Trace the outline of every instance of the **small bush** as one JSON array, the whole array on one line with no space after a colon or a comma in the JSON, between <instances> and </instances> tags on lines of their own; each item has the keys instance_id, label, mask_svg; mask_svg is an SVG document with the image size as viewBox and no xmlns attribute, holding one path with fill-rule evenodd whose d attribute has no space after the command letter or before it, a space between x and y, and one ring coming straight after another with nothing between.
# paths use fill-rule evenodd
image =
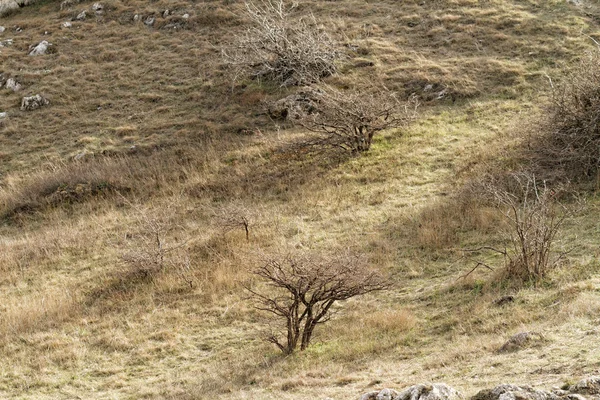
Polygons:
<instances>
[{"instance_id":1,"label":"small bush","mask_svg":"<svg viewBox=\"0 0 600 400\"><path fill-rule=\"evenodd\" d=\"M390 91L382 90L370 93L363 91L340 91L332 87L323 86L313 92L313 99L316 107L313 112L301 114L296 122L316 135L306 140L304 144L324 148L335 148L354 153L361 153L369 150L373 140L374 135L383 130L403 126L416 117L417 101L413 98L406 102L399 101Z\"/></svg>"},{"instance_id":2,"label":"small bush","mask_svg":"<svg viewBox=\"0 0 600 400\"><path fill-rule=\"evenodd\" d=\"M554 256L554 247L560 230L568 215L565 208L558 201L558 190L551 189L544 183L536 181L535 177L527 174L513 174L514 185L512 190L492 185L488 186L489 193L495 200L497 208L504 215L506 222L504 233L505 238L509 244L504 250L495 250L504 256L505 262L501 275L501 279L508 279L526 282L538 282L544 279L552 268L556 266L562 255Z\"/></svg>"},{"instance_id":3,"label":"small bush","mask_svg":"<svg viewBox=\"0 0 600 400\"><path fill-rule=\"evenodd\" d=\"M262 0L255 2L245 1L246 13L253 25L242 34L237 36L234 41L223 53L225 61L232 69L237 77L241 75L249 75L254 78L272 81L284 86L290 86L313 83L336 72L336 63L343 55L333 40L318 22L313 15L306 15L300 18L292 17L296 4L288 5L284 0Z\"/></svg>"},{"instance_id":4,"label":"small bush","mask_svg":"<svg viewBox=\"0 0 600 400\"><path fill-rule=\"evenodd\" d=\"M538 174L550 179L580 182L597 179L600 166L600 51L594 51L586 56L567 76L564 83L554 89L551 103L547 108L541 120L534 129L536 142L530 145L534 162L538 170Z\"/></svg>"}]
</instances>

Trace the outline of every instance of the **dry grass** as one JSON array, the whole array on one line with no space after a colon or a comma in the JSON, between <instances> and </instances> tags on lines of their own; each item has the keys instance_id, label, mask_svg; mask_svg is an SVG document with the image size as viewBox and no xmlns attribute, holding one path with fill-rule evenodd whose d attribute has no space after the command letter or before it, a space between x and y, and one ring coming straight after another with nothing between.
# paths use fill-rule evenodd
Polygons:
<instances>
[{"instance_id":1,"label":"dry grass","mask_svg":"<svg viewBox=\"0 0 600 400\"><path fill-rule=\"evenodd\" d=\"M506 380L549 387L597 370L598 280L598 201L590 195L585 214L565 223L564 242L575 244L566 263L539 288L491 286L485 270L456 281L473 266L454 249L496 241L497 216L454 190L493 159L507 169L516 162L506 150L522 141L513 128L517 119L536 110L549 81L593 43L584 34L595 35L594 9L581 9L562 1L480 2L465 0L355 2L302 1L299 12L312 11L344 46L349 58L327 83L343 88L356 86L364 76L406 97L414 92L424 103L421 118L401 136L393 130L382 132L366 156L332 159L287 151L299 132L283 123L278 128L266 117L264 102L288 95L286 90L246 80L232 86L220 64L220 45L247 25L240 2L205 1L195 3L165 0L149 3L106 0L105 12L62 30L59 25L92 5L86 1L61 11L58 2L42 2L1 20L7 30L0 39L14 38L14 45L0 49L1 72L17 78L25 87L18 94L1 89L0 110L9 114L0 131L0 299L0 397L32 399L69 397L104 398L348 398L377 387L443 380L468 393ZM265 252L291 247L326 252L345 247L363 253L374 267L390 274L394 290L341 304L331 325L316 333L314 347L286 359L261 340L263 317L249 306L241 284L258 261L258 249ZM166 232L167 242L178 243L185 231L192 285L175 269L166 269L148 279L131 275L122 258L143 231L130 204L161 211L176 203L169 221L181 228ZM495 352L508 337L523 330L542 332L549 342L508 355ZM247 209L254 219L248 241L242 228L223 233L214 210ZM29 114L18 110L20 95L47 95L52 105ZM53 54L28 58L27 47L44 39L54 44ZM132 21L135 14L157 16L153 28ZM500 307L493 302L508 292L517 300ZM162 18L165 8L174 14Z\"/></svg>"}]
</instances>

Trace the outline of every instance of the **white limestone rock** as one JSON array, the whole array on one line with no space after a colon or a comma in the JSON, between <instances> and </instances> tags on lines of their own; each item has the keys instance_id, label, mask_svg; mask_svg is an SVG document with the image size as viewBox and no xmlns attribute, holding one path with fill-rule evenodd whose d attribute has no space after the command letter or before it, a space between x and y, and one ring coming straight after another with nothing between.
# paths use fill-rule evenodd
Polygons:
<instances>
[{"instance_id":1,"label":"white limestone rock","mask_svg":"<svg viewBox=\"0 0 600 400\"><path fill-rule=\"evenodd\" d=\"M29 56L34 56L43 55L47 53L48 49L51 44L48 42L44 40L37 45L30 48L30 51Z\"/></svg>"},{"instance_id":2,"label":"white limestone rock","mask_svg":"<svg viewBox=\"0 0 600 400\"><path fill-rule=\"evenodd\" d=\"M34 96L23 97L21 103L21 111L32 111L40 108L49 104L51 102L45 98L38 94Z\"/></svg>"}]
</instances>

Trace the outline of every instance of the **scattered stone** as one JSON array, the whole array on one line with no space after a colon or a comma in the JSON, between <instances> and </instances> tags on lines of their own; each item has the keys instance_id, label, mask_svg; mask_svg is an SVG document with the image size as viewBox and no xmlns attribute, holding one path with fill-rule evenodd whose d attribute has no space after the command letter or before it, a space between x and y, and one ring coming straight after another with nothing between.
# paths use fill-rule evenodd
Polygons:
<instances>
[{"instance_id":1,"label":"scattered stone","mask_svg":"<svg viewBox=\"0 0 600 400\"><path fill-rule=\"evenodd\" d=\"M75 19L81 21L85 20L87 16L87 14L85 10L80 13L79 13Z\"/></svg>"},{"instance_id":2,"label":"scattered stone","mask_svg":"<svg viewBox=\"0 0 600 400\"><path fill-rule=\"evenodd\" d=\"M5 119L7 117L7 113L5 112L0 112L0 119Z\"/></svg>"},{"instance_id":3,"label":"scattered stone","mask_svg":"<svg viewBox=\"0 0 600 400\"><path fill-rule=\"evenodd\" d=\"M5 85L6 88L11 90L14 92L15 92L19 91L22 87L22 85L13 78L8 78Z\"/></svg>"},{"instance_id":4,"label":"scattered stone","mask_svg":"<svg viewBox=\"0 0 600 400\"><path fill-rule=\"evenodd\" d=\"M69 21L67 21L63 23L62 26L64 28L70 28L72 27L72 23Z\"/></svg>"},{"instance_id":5,"label":"scattered stone","mask_svg":"<svg viewBox=\"0 0 600 400\"><path fill-rule=\"evenodd\" d=\"M91 8L93 9L91 10L98 12L96 11L101 11L105 8L104 7L101 3L97 2L93 4Z\"/></svg>"},{"instance_id":6,"label":"scattered stone","mask_svg":"<svg viewBox=\"0 0 600 400\"><path fill-rule=\"evenodd\" d=\"M498 351L502 353L505 352L509 352L518 350L533 342L540 342L543 340L543 336L541 334L534 332L521 332L511 337Z\"/></svg>"},{"instance_id":7,"label":"scattered stone","mask_svg":"<svg viewBox=\"0 0 600 400\"><path fill-rule=\"evenodd\" d=\"M162 15L164 17L162 18L167 18L170 14L170 12L168 9L164 11Z\"/></svg>"},{"instance_id":8,"label":"scattered stone","mask_svg":"<svg viewBox=\"0 0 600 400\"><path fill-rule=\"evenodd\" d=\"M268 113L271 118L278 120L286 120L284 119L292 120L300 118L304 115L313 113L316 110L317 106L315 99L315 92L311 89L305 89L307 90L302 90L295 94L293 94L274 102L269 105L268 109Z\"/></svg>"},{"instance_id":9,"label":"scattered stone","mask_svg":"<svg viewBox=\"0 0 600 400\"><path fill-rule=\"evenodd\" d=\"M0 27L0 34L4 32L6 29L5 27L1 26Z\"/></svg>"},{"instance_id":10,"label":"scattered stone","mask_svg":"<svg viewBox=\"0 0 600 400\"><path fill-rule=\"evenodd\" d=\"M31 48L30 46L30 51L29 56L34 56L43 55L47 53L48 49L48 47L52 45L48 42L44 40L37 45Z\"/></svg>"},{"instance_id":11,"label":"scattered stone","mask_svg":"<svg viewBox=\"0 0 600 400\"><path fill-rule=\"evenodd\" d=\"M458 400L464 397L455 389L443 383L435 383L433 384L421 384L412 386L400 392L387 388L380 391L369 392L363 395L359 400Z\"/></svg>"},{"instance_id":12,"label":"scattered stone","mask_svg":"<svg viewBox=\"0 0 600 400\"><path fill-rule=\"evenodd\" d=\"M570 387L569 390L571 393L591 395L600 395L600 376L593 376L581 380L575 384Z\"/></svg>"},{"instance_id":13,"label":"scattered stone","mask_svg":"<svg viewBox=\"0 0 600 400\"><path fill-rule=\"evenodd\" d=\"M21 111L31 111L40 108L49 104L49 101L45 98L38 94L37 95L28 97L23 97L21 103Z\"/></svg>"},{"instance_id":14,"label":"scattered stone","mask_svg":"<svg viewBox=\"0 0 600 400\"><path fill-rule=\"evenodd\" d=\"M494 301L494 304L498 306L502 306L506 304L514 302L515 298L515 297L511 295L506 295L508 296L504 296Z\"/></svg>"},{"instance_id":15,"label":"scattered stone","mask_svg":"<svg viewBox=\"0 0 600 400\"><path fill-rule=\"evenodd\" d=\"M583 1L581 0L567 0L567 3L577 6L581 6L583 5Z\"/></svg>"},{"instance_id":16,"label":"scattered stone","mask_svg":"<svg viewBox=\"0 0 600 400\"><path fill-rule=\"evenodd\" d=\"M397 391L390 389L386 388L380 391L375 391L367 393L361 396L360 400L392 400L396 398L397 397L399 393Z\"/></svg>"},{"instance_id":17,"label":"scattered stone","mask_svg":"<svg viewBox=\"0 0 600 400\"><path fill-rule=\"evenodd\" d=\"M5 47L11 46L13 43L13 39L7 39L3 41L0 41L0 48Z\"/></svg>"},{"instance_id":18,"label":"scattered stone","mask_svg":"<svg viewBox=\"0 0 600 400\"><path fill-rule=\"evenodd\" d=\"M155 18L151 16L148 16L144 22L145 25L150 26L154 25L155 21Z\"/></svg>"},{"instance_id":19,"label":"scattered stone","mask_svg":"<svg viewBox=\"0 0 600 400\"><path fill-rule=\"evenodd\" d=\"M480 391L469 400L560 400L559 396L553 393L534 389L529 386L519 386L507 384L502 384L492 389L488 389Z\"/></svg>"},{"instance_id":20,"label":"scattered stone","mask_svg":"<svg viewBox=\"0 0 600 400\"><path fill-rule=\"evenodd\" d=\"M190 15L187 13L186 13L182 15L182 18L185 19L189 19Z\"/></svg>"},{"instance_id":21,"label":"scattered stone","mask_svg":"<svg viewBox=\"0 0 600 400\"><path fill-rule=\"evenodd\" d=\"M140 15L136 14L135 16L134 14L133 20L134 22L138 22L140 19Z\"/></svg>"}]
</instances>

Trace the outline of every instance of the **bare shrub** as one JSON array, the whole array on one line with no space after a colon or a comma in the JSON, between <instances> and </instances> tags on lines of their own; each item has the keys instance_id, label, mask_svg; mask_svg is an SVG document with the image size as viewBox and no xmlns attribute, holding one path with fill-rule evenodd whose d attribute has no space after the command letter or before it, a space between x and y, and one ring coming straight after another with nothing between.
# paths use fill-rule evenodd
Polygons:
<instances>
[{"instance_id":1,"label":"bare shrub","mask_svg":"<svg viewBox=\"0 0 600 400\"><path fill-rule=\"evenodd\" d=\"M359 257L348 255L335 258L324 258L312 256L293 256L289 255L281 258L271 258L252 272L268 284L268 290L259 290L246 285L255 300L257 309L273 314L278 320L285 321L286 332L283 338L276 334L272 334L266 339L274 344L285 354L292 354L300 343L300 350L305 350L309 344L316 326L331 320L333 303L371 292L387 289L390 285L381 275L367 268Z\"/></svg>"},{"instance_id":2,"label":"bare shrub","mask_svg":"<svg viewBox=\"0 0 600 400\"><path fill-rule=\"evenodd\" d=\"M343 55L333 40L325 31L312 14L297 18L292 16L297 4L288 4L283 0L259 0L245 2L246 13L253 26L235 38L234 42L222 52L226 63L232 68L236 76L249 74L254 78L270 80L284 86L290 86L313 83L336 72L336 63Z\"/></svg>"},{"instance_id":3,"label":"bare shrub","mask_svg":"<svg viewBox=\"0 0 600 400\"><path fill-rule=\"evenodd\" d=\"M130 242L130 248L122 256L122 260L129 268L130 273L152 278L156 274L168 270L176 273L192 288L194 283L191 272L191 261L186 246L188 242L187 235L184 228L175 222L175 210L169 207L155 208L147 208L129 203L133 210L133 215L137 232L126 235Z\"/></svg>"},{"instance_id":4,"label":"bare shrub","mask_svg":"<svg viewBox=\"0 0 600 400\"><path fill-rule=\"evenodd\" d=\"M245 233L246 240L249 241L250 237L250 227L252 223L252 212L245 207L234 204L215 211L214 219L219 228L225 233L238 229L242 229Z\"/></svg>"},{"instance_id":5,"label":"bare shrub","mask_svg":"<svg viewBox=\"0 0 600 400\"><path fill-rule=\"evenodd\" d=\"M549 178L576 181L584 181L592 179L598 179L598 173L600 166L600 50L589 53L574 69L569 72L563 84L556 87L553 92L552 99L543 116L534 129L536 142L530 145L534 161L539 169L539 173Z\"/></svg>"},{"instance_id":6,"label":"bare shrub","mask_svg":"<svg viewBox=\"0 0 600 400\"><path fill-rule=\"evenodd\" d=\"M314 92L316 110L311 113L305 113L296 121L302 126L317 135L306 140L304 144L319 147L330 147L337 148L354 153L367 152L370 148L374 135L382 130L404 126L416 117L417 100L413 98L406 102L399 101L391 92L384 89L371 93L363 91L355 91L343 92L331 87L324 86Z\"/></svg>"},{"instance_id":7,"label":"bare shrub","mask_svg":"<svg viewBox=\"0 0 600 400\"><path fill-rule=\"evenodd\" d=\"M509 245L503 249L496 249L492 247L483 248L502 254L504 258L504 267L500 276L503 279L512 279L524 282L538 282L544 279L550 270L555 267L564 254L554 255L554 246L561 228L568 216L567 208L560 203L558 199L560 190L548 188L544 182L538 182L533 175L514 173L512 177L513 183L510 191L503 187L491 184L487 186L488 193L495 200L496 206L503 215L506 221L504 235ZM478 263L482 265L491 268L483 263Z\"/></svg>"}]
</instances>

